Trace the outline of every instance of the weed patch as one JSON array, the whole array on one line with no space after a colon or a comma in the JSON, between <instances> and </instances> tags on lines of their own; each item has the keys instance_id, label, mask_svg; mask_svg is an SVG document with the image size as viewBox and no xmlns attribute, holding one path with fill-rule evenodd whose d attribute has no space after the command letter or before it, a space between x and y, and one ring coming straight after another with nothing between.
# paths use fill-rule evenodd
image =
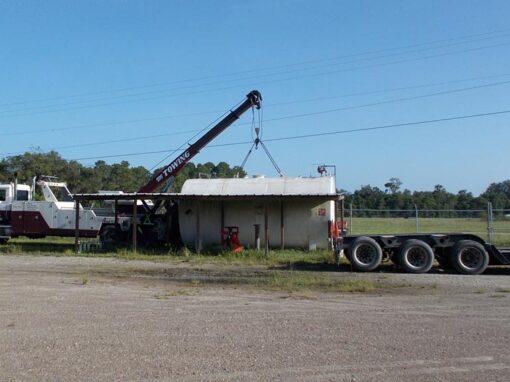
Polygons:
<instances>
[{"instance_id":1,"label":"weed patch","mask_svg":"<svg viewBox=\"0 0 510 382\"><path fill-rule=\"evenodd\" d=\"M272 272L268 275L262 275L254 284L258 287L269 290L290 292L303 291L331 292L344 293L368 293L373 292L379 287L384 286L380 283L368 280L344 279L336 279L327 275L319 274L313 274L301 272L291 272L287 273L281 272Z\"/></svg>"},{"instance_id":2,"label":"weed patch","mask_svg":"<svg viewBox=\"0 0 510 382\"><path fill-rule=\"evenodd\" d=\"M172 290L161 293L155 294L154 297L155 298L159 300L164 300L168 299L172 297L185 296L191 296L197 294L197 291L192 289L183 288L179 288L179 289Z\"/></svg>"},{"instance_id":3,"label":"weed patch","mask_svg":"<svg viewBox=\"0 0 510 382\"><path fill-rule=\"evenodd\" d=\"M89 275L86 273L85 273L81 275L80 279L81 285L87 285L89 281Z\"/></svg>"}]
</instances>

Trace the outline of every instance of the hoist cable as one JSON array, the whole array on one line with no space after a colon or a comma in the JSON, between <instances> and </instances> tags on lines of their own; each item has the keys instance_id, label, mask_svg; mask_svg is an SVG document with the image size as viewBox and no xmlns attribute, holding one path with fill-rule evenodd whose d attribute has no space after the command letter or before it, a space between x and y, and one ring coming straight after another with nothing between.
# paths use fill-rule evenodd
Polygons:
<instances>
[{"instance_id":1,"label":"hoist cable","mask_svg":"<svg viewBox=\"0 0 510 382\"><path fill-rule=\"evenodd\" d=\"M266 153L271 162L280 176L283 176L283 174L281 170L274 159L265 145L261 140L260 143L262 147Z\"/></svg>"},{"instance_id":2,"label":"hoist cable","mask_svg":"<svg viewBox=\"0 0 510 382\"><path fill-rule=\"evenodd\" d=\"M254 147L255 147L256 143L255 140L252 145L244 159L240 166L241 170L244 170L244 166L245 166L248 159L252 152Z\"/></svg>"}]
</instances>

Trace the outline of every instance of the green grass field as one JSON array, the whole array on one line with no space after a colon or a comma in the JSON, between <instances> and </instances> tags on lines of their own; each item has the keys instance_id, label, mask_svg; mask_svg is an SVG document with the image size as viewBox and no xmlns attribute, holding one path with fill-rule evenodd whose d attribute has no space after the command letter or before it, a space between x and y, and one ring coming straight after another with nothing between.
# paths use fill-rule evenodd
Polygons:
<instances>
[{"instance_id":1,"label":"green grass field","mask_svg":"<svg viewBox=\"0 0 510 382\"><path fill-rule=\"evenodd\" d=\"M469 233L477 235L486 240L488 239L487 225L487 221L483 219L471 218L420 218L418 221L418 232L423 233L451 233L455 232L460 233ZM350 233L354 235L367 234L392 234L413 233L417 233L416 220L413 218L353 218ZM503 221L494 221L494 244L498 246L510 246L510 219ZM348 217L346 221L350 222Z\"/></svg>"}]
</instances>

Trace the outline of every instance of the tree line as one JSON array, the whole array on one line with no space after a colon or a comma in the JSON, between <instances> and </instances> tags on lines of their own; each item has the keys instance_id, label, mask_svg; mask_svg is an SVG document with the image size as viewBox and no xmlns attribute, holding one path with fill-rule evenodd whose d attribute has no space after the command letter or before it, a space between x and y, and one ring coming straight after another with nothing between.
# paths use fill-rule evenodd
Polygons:
<instances>
[{"instance_id":1,"label":"tree line","mask_svg":"<svg viewBox=\"0 0 510 382\"><path fill-rule=\"evenodd\" d=\"M0 162L0 183L5 183L13 181L16 173L18 182L29 184L34 176L48 175L57 177L61 180L67 182L68 186L72 193L95 193L101 190L135 192L150 180L153 175L161 169L157 169L152 173L143 166L130 166L129 162L123 161L111 165L102 160L96 161L93 166L85 166L76 161L63 159L55 150L47 153L27 153L20 155L3 158ZM225 162L214 163L209 162L202 164L187 163L185 167L177 176L173 184L172 192L180 192L185 179L203 177L215 177L222 178L238 176L244 177L246 173L238 166L231 167Z\"/></svg>"},{"instance_id":2,"label":"tree line","mask_svg":"<svg viewBox=\"0 0 510 382\"><path fill-rule=\"evenodd\" d=\"M0 162L0 183L12 182L16 172L19 182L29 184L33 176L44 175L56 176L67 183L72 193L94 193L100 190L121 190L127 192L135 192L151 178L159 169L152 173L143 166L132 166L126 161L109 165L100 159L92 166L85 166L76 161L63 159L55 150L47 153L29 153L3 158ZM462 190L455 194L449 192L441 185L436 185L432 191L411 191L407 189L402 190L402 181L398 178L391 178L382 189L375 186L365 185L351 193L340 190L344 195L348 207L351 203L355 209L393 209L412 210L416 206L420 209L452 209L467 210L487 208L487 203L491 202L494 209L510 209L510 180L490 184L481 195L475 196L467 190ZM231 166L225 162L214 163L208 162L201 164L188 163L175 180L172 191L179 192L185 180L191 178L207 177L216 178L242 177L247 174L238 166Z\"/></svg>"},{"instance_id":3,"label":"tree line","mask_svg":"<svg viewBox=\"0 0 510 382\"><path fill-rule=\"evenodd\" d=\"M435 210L463 210L486 209L488 202L491 202L494 209L510 209L510 180L490 184L482 194L475 196L467 190L461 190L456 194L449 192L441 185L435 185L433 191L411 191L407 189L401 190L402 183L399 178L392 178L385 184L383 189L369 185L365 185L352 193L344 192L346 205L358 209L388 209L411 210L416 208L420 209Z\"/></svg>"}]
</instances>

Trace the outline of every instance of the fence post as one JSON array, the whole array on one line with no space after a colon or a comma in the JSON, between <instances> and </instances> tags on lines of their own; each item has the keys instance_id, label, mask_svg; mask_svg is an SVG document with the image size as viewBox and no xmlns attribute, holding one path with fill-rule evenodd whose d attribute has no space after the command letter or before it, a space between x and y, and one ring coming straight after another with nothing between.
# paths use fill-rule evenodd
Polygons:
<instances>
[{"instance_id":1,"label":"fence post","mask_svg":"<svg viewBox=\"0 0 510 382\"><path fill-rule=\"evenodd\" d=\"M488 202L487 207L487 222L488 240L489 244L492 244L493 240L493 216L492 203L490 202Z\"/></svg>"},{"instance_id":2,"label":"fence post","mask_svg":"<svg viewBox=\"0 0 510 382\"><path fill-rule=\"evenodd\" d=\"M353 231L352 232L353 216L353 208L352 203L350 203L350 207L349 224L349 234L352 235Z\"/></svg>"},{"instance_id":3,"label":"fence post","mask_svg":"<svg viewBox=\"0 0 510 382\"><path fill-rule=\"evenodd\" d=\"M415 203L414 207L415 205L415 213L416 229L416 233L419 233L419 211L417 206Z\"/></svg>"}]
</instances>

